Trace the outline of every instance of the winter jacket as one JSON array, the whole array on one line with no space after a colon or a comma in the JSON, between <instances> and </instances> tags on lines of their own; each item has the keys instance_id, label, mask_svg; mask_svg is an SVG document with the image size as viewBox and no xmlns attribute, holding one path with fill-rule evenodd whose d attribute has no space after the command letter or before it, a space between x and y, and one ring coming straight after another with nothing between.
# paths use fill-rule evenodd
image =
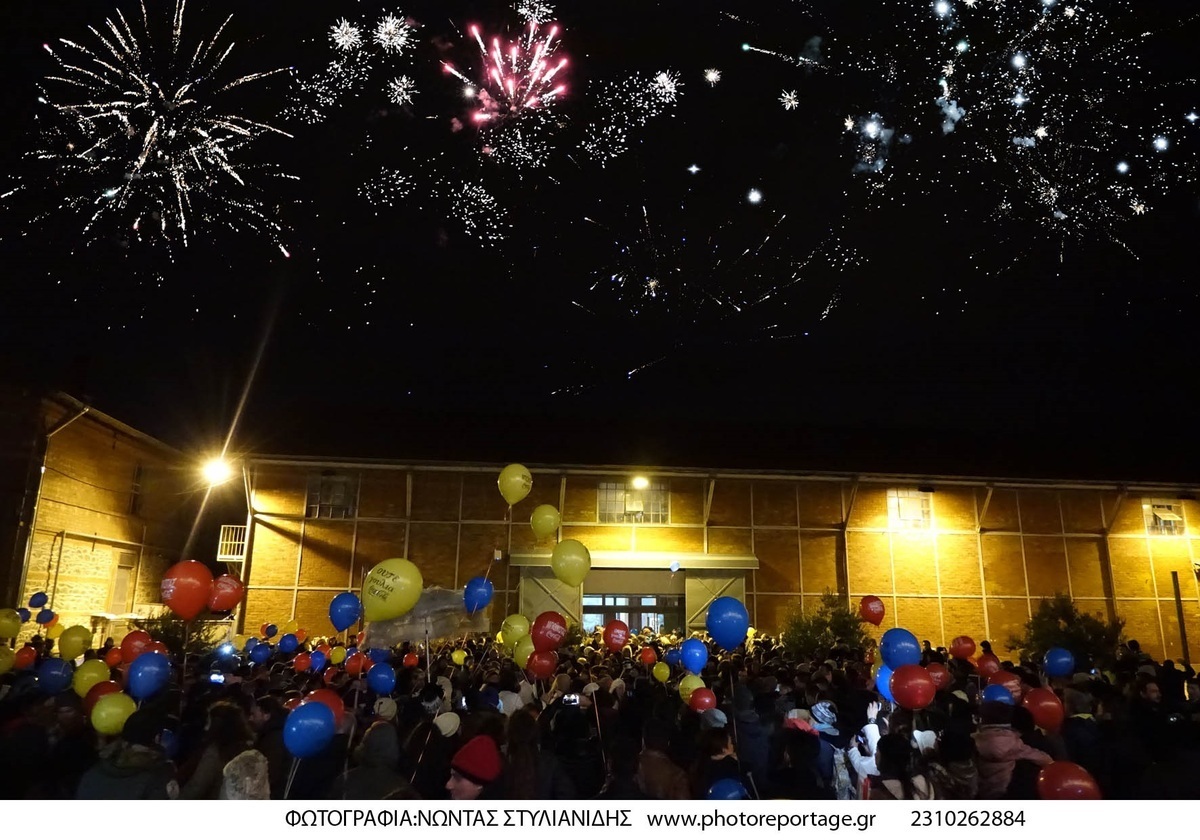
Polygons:
<instances>
[{"instance_id":1,"label":"winter jacket","mask_svg":"<svg viewBox=\"0 0 1200 840\"><path fill-rule=\"evenodd\" d=\"M174 767L157 748L118 743L100 761L83 774L75 798L89 800L176 799L179 793Z\"/></svg>"},{"instance_id":2,"label":"winter jacket","mask_svg":"<svg viewBox=\"0 0 1200 840\"><path fill-rule=\"evenodd\" d=\"M686 772L662 753L654 750L644 749L640 755L637 776L640 789L648 796L657 799L689 799L691 794Z\"/></svg>"},{"instance_id":3,"label":"winter jacket","mask_svg":"<svg viewBox=\"0 0 1200 840\"><path fill-rule=\"evenodd\" d=\"M335 779L330 788L329 797L333 799L378 799L392 798L415 799L419 797L407 779L399 771L400 750L398 734L394 726L385 723L373 725L365 734L362 742L357 751L358 765Z\"/></svg>"},{"instance_id":4,"label":"winter jacket","mask_svg":"<svg viewBox=\"0 0 1200 840\"><path fill-rule=\"evenodd\" d=\"M930 762L927 770L941 799L969 800L977 798L979 786L979 772L974 760L945 763Z\"/></svg>"},{"instance_id":5,"label":"winter jacket","mask_svg":"<svg viewBox=\"0 0 1200 840\"><path fill-rule=\"evenodd\" d=\"M903 785L899 780L890 779L876 781L871 784L868 799L873 800L905 800ZM912 778L913 795L910 800L932 800L937 798L933 786L925 776L917 775Z\"/></svg>"},{"instance_id":6,"label":"winter jacket","mask_svg":"<svg viewBox=\"0 0 1200 840\"><path fill-rule=\"evenodd\" d=\"M868 723L862 728L861 732L866 742L867 755L863 755L856 745L851 745L846 751L846 755L855 774L857 782L855 792L862 796L866 787L861 783L867 778L879 775L875 759L875 752L880 736L878 724Z\"/></svg>"},{"instance_id":7,"label":"winter jacket","mask_svg":"<svg viewBox=\"0 0 1200 840\"><path fill-rule=\"evenodd\" d=\"M995 799L1004 797L1011 781L1017 760L1027 760L1040 766L1049 765L1053 759L1046 753L1026 745L1017 732L1007 725L984 725L973 735L978 753L979 788L978 799Z\"/></svg>"}]
</instances>

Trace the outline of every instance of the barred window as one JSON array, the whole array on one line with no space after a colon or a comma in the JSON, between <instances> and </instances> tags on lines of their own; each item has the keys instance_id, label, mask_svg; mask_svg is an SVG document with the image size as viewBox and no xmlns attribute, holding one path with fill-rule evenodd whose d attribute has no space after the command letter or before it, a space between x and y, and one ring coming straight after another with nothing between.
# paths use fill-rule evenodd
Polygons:
<instances>
[{"instance_id":1,"label":"barred window","mask_svg":"<svg viewBox=\"0 0 1200 840\"><path fill-rule=\"evenodd\" d=\"M1163 499L1145 499L1143 503L1144 519L1147 533L1153 535L1183 535L1185 531L1182 505L1179 500Z\"/></svg>"},{"instance_id":2,"label":"barred window","mask_svg":"<svg viewBox=\"0 0 1200 840\"><path fill-rule=\"evenodd\" d=\"M931 523L931 493L913 489L888 489L888 498L889 520L891 527L905 529L927 529Z\"/></svg>"},{"instance_id":3,"label":"barred window","mask_svg":"<svg viewBox=\"0 0 1200 840\"><path fill-rule=\"evenodd\" d=\"M664 524L669 522L669 495L667 483L659 482L650 483L643 489L636 489L623 482L600 482L598 489L598 522L603 523L641 523Z\"/></svg>"},{"instance_id":4,"label":"barred window","mask_svg":"<svg viewBox=\"0 0 1200 840\"><path fill-rule=\"evenodd\" d=\"M306 511L306 518L349 519L356 515L355 483L352 476L325 471L319 474L309 475Z\"/></svg>"}]
</instances>

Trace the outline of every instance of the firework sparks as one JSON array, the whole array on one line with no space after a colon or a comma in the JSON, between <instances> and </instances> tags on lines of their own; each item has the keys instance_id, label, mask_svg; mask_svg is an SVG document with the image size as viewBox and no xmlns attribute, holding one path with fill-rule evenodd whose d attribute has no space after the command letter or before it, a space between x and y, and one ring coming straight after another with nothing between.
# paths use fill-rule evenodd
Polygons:
<instances>
[{"instance_id":1,"label":"firework sparks","mask_svg":"<svg viewBox=\"0 0 1200 840\"><path fill-rule=\"evenodd\" d=\"M797 92L793 91L784 91L780 96L779 100L784 109L789 111L794 110L799 107L799 98Z\"/></svg>"},{"instance_id":2,"label":"firework sparks","mask_svg":"<svg viewBox=\"0 0 1200 840\"><path fill-rule=\"evenodd\" d=\"M601 105L601 115L587 126L583 147L590 157L604 163L621 156L628 151L633 136L653 120L671 111L678 99L677 74L665 70L652 77L636 74L625 79L601 83L590 98Z\"/></svg>"},{"instance_id":3,"label":"firework sparks","mask_svg":"<svg viewBox=\"0 0 1200 840\"><path fill-rule=\"evenodd\" d=\"M722 77L722 74L720 70L716 68L709 68L704 71L704 79L710 86L714 86L720 82Z\"/></svg>"},{"instance_id":4,"label":"firework sparks","mask_svg":"<svg viewBox=\"0 0 1200 840\"><path fill-rule=\"evenodd\" d=\"M332 27L330 34L331 39L337 49L346 52L354 50L362 45L362 35L360 29L344 18Z\"/></svg>"},{"instance_id":5,"label":"firework sparks","mask_svg":"<svg viewBox=\"0 0 1200 840\"><path fill-rule=\"evenodd\" d=\"M412 28L402 19L389 13L377 24L374 34L374 41L387 53L400 53L411 43L413 32Z\"/></svg>"},{"instance_id":6,"label":"firework sparks","mask_svg":"<svg viewBox=\"0 0 1200 840\"><path fill-rule=\"evenodd\" d=\"M411 104L414 96L417 92L414 80L407 76L402 75L394 79L388 84L387 91L389 100L395 104L403 106Z\"/></svg>"},{"instance_id":7,"label":"firework sparks","mask_svg":"<svg viewBox=\"0 0 1200 840\"><path fill-rule=\"evenodd\" d=\"M442 62L444 69L469 87L478 105L472 119L477 123L515 119L551 103L566 92L566 86L555 79L568 63L566 58L554 59L559 46L558 26L552 26L544 36L538 24L531 21L522 38L504 43L496 36L486 40L478 26L471 26L469 31L479 47L481 63L479 80L473 80L448 62Z\"/></svg>"},{"instance_id":8,"label":"firework sparks","mask_svg":"<svg viewBox=\"0 0 1200 840\"><path fill-rule=\"evenodd\" d=\"M517 13L525 23L541 25L551 21L555 18L555 11L553 5L537 0L518 0L515 9Z\"/></svg>"}]
</instances>

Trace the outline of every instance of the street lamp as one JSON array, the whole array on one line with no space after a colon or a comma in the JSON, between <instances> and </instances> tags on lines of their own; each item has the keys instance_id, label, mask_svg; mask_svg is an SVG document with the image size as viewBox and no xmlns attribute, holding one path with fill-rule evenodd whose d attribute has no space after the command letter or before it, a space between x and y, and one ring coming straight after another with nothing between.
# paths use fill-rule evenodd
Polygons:
<instances>
[{"instance_id":1,"label":"street lamp","mask_svg":"<svg viewBox=\"0 0 1200 840\"><path fill-rule=\"evenodd\" d=\"M636 490L644 490L648 488L650 483L649 479L643 476L637 476L632 479L632 487Z\"/></svg>"},{"instance_id":2,"label":"street lamp","mask_svg":"<svg viewBox=\"0 0 1200 840\"><path fill-rule=\"evenodd\" d=\"M201 470L204 478L210 486L214 486L224 483L233 477L233 470L230 464L223 458L219 457L215 457L206 462Z\"/></svg>"}]
</instances>

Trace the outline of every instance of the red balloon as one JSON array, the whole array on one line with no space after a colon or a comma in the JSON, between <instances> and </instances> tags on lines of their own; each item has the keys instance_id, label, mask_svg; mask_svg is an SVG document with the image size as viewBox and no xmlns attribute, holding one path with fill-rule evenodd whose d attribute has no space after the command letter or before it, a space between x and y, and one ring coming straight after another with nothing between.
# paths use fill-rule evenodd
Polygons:
<instances>
[{"instance_id":1,"label":"red balloon","mask_svg":"<svg viewBox=\"0 0 1200 840\"><path fill-rule=\"evenodd\" d=\"M411 652L405 654L402 661L404 667L409 668L417 667L419 664L419 659L418 654Z\"/></svg>"},{"instance_id":2,"label":"red balloon","mask_svg":"<svg viewBox=\"0 0 1200 840\"><path fill-rule=\"evenodd\" d=\"M989 678L1001 669L1000 661L994 654L982 654L975 663L977 671L980 675Z\"/></svg>"},{"instance_id":3,"label":"red balloon","mask_svg":"<svg viewBox=\"0 0 1200 840\"><path fill-rule=\"evenodd\" d=\"M105 654L104 661L110 668L120 665L123 660L123 655L120 647L113 647Z\"/></svg>"},{"instance_id":4,"label":"red balloon","mask_svg":"<svg viewBox=\"0 0 1200 840\"><path fill-rule=\"evenodd\" d=\"M209 609L215 611L225 611L234 609L241 601L244 591L243 583L236 577L228 574L223 574L215 579L212 583L207 603Z\"/></svg>"},{"instance_id":5,"label":"red balloon","mask_svg":"<svg viewBox=\"0 0 1200 840\"><path fill-rule=\"evenodd\" d=\"M206 608L213 583L212 573L205 565L194 560L186 560L175 564L166 570L162 578L161 589L162 601L178 615L186 621L192 620Z\"/></svg>"},{"instance_id":6,"label":"red balloon","mask_svg":"<svg viewBox=\"0 0 1200 840\"><path fill-rule=\"evenodd\" d=\"M286 710L290 711L302 704L304 702L302 698L298 697L294 697L284 702L283 706Z\"/></svg>"},{"instance_id":7,"label":"red balloon","mask_svg":"<svg viewBox=\"0 0 1200 840\"><path fill-rule=\"evenodd\" d=\"M316 650L321 652L327 657L329 657L331 651L331 647L326 643L320 643L316 648Z\"/></svg>"},{"instance_id":8,"label":"red balloon","mask_svg":"<svg viewBox=\"0 0 1200 840\"><path fill-rule=\"evenodd\" d=\"M299 643L304 643L307 639L307 631L302 628L297 630L294 634L296 638Z\"/></svg>"},{"instance_id":9,"label":"red balloon","mask_svg":"<svg viewBox=\"0 0 1200 840\"><path fill-rule=\"evenodd\" d=\"M365 631L360 631L356 637L356 645L361 648L365 639Z\"/></svg>"},{"instance_id":10,"label":"red balloon","mask_svg":"<svg viewBox=\"0 0 1200 840\"><path fill-rule=\"evenodd\" d=\"M304 702L318 702L325 705L333 711L335 719L335 724L340 724L344 714L345 710L344 704L340 696L334 691L328 688L322 688L310 692L304 697Z\"/></svg>"},{"instance_id":11,"label":"red balloon","mask_svg":"<svg viewBox=\"0 0 1200 840\"><path fill-rule=\"evenodd\" d=\"M140 630L134 630L126 635L121 643L122 661L127 664L131 663L146 650L153 641L147 632Z\"/></svg>"},{"instance_id":12,"label":"red balloon","mask_svg":"<svg viewBox=\"0 0 1200 840\"><path fill-rule=\"evenodd\" d=\"M937 690L934 680L925 668L915 663L898 667L891 676L889 684L892 695L901 707L912 710L925 708L933 701Z\"/></svg>"},{"instance_id":13,"label":"red balloon","mask_svg":"<svg viewBox=\"0 0 1200 840\"><path fill-rule=\"evenodd\" d=\"M1087 770L1075 763L1064 761L1056 761L1042 768L1038 775L1037 786L1039 797L1046 800L1099 800L1103 798L1098 784Z\"/></svg>"},{"instance_id":14,"label":"red balloon","mask_svg":"<svg viewBox=\"0 0 1200 840\"><path fill-rule=\"evenodd\" d=\"M1061 725L1065 716L1064 708L1060 699L1051 689L1038 687L1031 690L1024 695L1021 702L1031 713L1036 725L1048 731L1056 731Z\"/></svg>"},{"instance_id":15,"label":"red balloon","mask_svg":"<svg viewBox=\"0 0 1200 840\"><path fill-rule=\"evenodd\" d=\"M162 654L165 656L170 657L170 650L162 641L154 640L145 648L145 652L154 652Z\"/></svg>"},{"instance_id":16,"label":"red balloon","mask_svg":"<svg viewBox=\"0 0 1200 840\"><path fill-rule=\"evenodd\" d=\"M298 672L303 672L308 670L311 666L311 655L305 652L303 652L296 655L292 662L294 670Z\"/></svg>"},{"instance_id":17,"label":"red balloon","mask_svg":"<svg viewBox=\"0 0 1200 840\"><path fill-rule=\"evenodd\" d=\"M352 676L357 676L362 672L368 661L367 657L360 651L357 651L346 659L344 663L345 671Z\"/></svg>"},{"instance_id":18,"label":"red balloon","mask_svg":"<svg viewBox=\"0 0 1200 840\"><path fill-rule=\"evenodd\" d=\"M711 689L705 688L697 688L692 691L688 701L689 706L693 711L700 712L709 709L715 708L717 704L715 693Z\"/></svg>"},{"instance_id":19,"label":"red balloon","mask_svg":"<svg viewBox=\"0 0 1200 840\"><path fill-rule=\"evenodd\" d=\"M37 653L35 649L31 647L25 646L16 651L14 658L14 667L19 670L32 669L36 663L37 659Z\"/></svg>"},{"instance_id":20,"label":"red balloon","mask_svg":"<svg viewBox=\"0 0 1200 840\"><path fill-rule=\"evenodd\" d=\"M950 653L953 658L968 660L975 654L976 649L976 645L974 641L971 637L963 635L954 638L950 645Z\"/></svg>"},{"instance_id":21,"label":"red balloon","mask_svg":"<svg viewBox=\"0 0 1200 840\"><path fill-rule=\"evenodd\" d=\"M863 597L860 602L859 614L865 620L878 627L885 617L885 606L883 601L876 596L871 595Z\"/></svg>"},{"instance_id":22,"label":"red balloon","mask_svg":"<svg viewBox=\"0 0 1200 840\"><path fill-rule=\"evenodd\" d=\"M943 690L948 688L952 683L952 676L946 667L942 663L934 662L929 664L926 668L937 690Z\"/></svg>"},{"instance_id":23,"label":"red balloon","mask_svg":"<svg viewBox=\"0 0 1200 840\"><path fill-rule=\"evenodd\" d=\"M558 665L558 655L553 651L534 651L527 661L526 670L537 679L548 679L554 675Z\"/></svg>"},{"instance_id":24,"label":"red balloon","mask_svg":"<svg viewBox=\"0 0 1200 840\"><path fill-rule=\"evenodd\" d=\"M988 679L988 685L1001 685L1011 693L1014 701L1021 701L1023 690L1021 680L1017 675L1007 671L999 670L990 675Z\"/></svg>"},{"instance_id":25,"label":"red balloon","mask_svg":"<svg viewBox=\"0 0 1200 840\"><path fill-rule=\"evenodd\" d=\"M553 611L546 611L537 616L530 628L530 636L536 651L554 651L560 646L567 634L567 626L566 621L562 615Z\"/></svg>"},{"instance_id":26,"label":"red balloon","mask_svg":"<svg viewBox=\"0 0 1200 840\"><path fill-rule=\"evenodd\" d=\"M618 620L613 620L606 625L603 632L603 640L606 647L613 652L618 652L627 644L630 632L628 626L625 622Z\"/></svg>"},{"instance_id":27,"label":"red balloon","mask_svg":"<svg viewBox=\"0 0 1200 840\"><path fill-rule=\"evenodd\" d=\"M340 669L335 666L331 666L325 670L323 678L324 682L327 686L332 684L340 672Z\"/></svg>"},{"instance_id":28,"label":"red balloon","mask_svg":"<svg viewBox=\"0 0 1200 840\"><path fill-rule=\"evenodd\" d=\"M113 693L117 693L121 691L121 684L111 680L98 683L92 686L88 691L83 700L85 715L90 718L92 710L98 700L103 696Z\"/></svg>"},{"instance_id":29,"label":"red balloon","mask_svg":"<svg viewBox=\"0 0 1200 840\"><path fill-rule=\"evenodd\" d=\"M265 622L260 625L259 637L263 639L267 639L267 629L269 625L269 622Z\"/></svg>"},{"instance_id":30,"label":"red balloon","mask_svg":"<svg viewBox=\"0 0 1200 840\"><path fill-rule=\"evenodd\" d=\"M639 654L640 661L644 664L649 665L654 665L657 661L657 655L655 651L652 647L647 646L642 648Z\"/></svg>"},{"instance_id":31,"label":"red balloon","mask_svg":"<svg viewBox=\"0 0 1200 840\"><path fill-rule=\"evenodd\" d=\"M56 613L52 613L50 617L43 625L46 629L53 627L58 624L60 618L60 614Z\"/></svg>"}]
</instances>

